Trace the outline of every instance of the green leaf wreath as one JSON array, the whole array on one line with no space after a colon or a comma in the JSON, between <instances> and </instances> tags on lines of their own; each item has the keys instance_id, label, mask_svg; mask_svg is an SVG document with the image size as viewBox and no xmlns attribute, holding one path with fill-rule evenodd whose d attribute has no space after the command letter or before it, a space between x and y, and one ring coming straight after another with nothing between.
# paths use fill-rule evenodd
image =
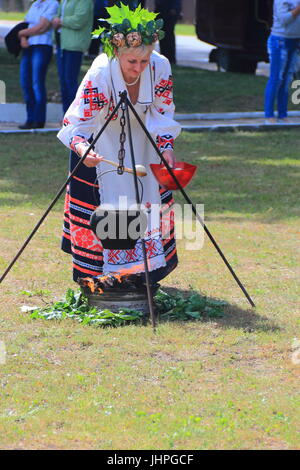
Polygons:
<instances>
[{"instance_id":1,"label":"green leaf wreath","mask_svg":"<svg viewBox=\"0 0 300 470\"><path fill-rule=\"evenodd\" d=\"M127 5L120 3L120 7L115 5L106 9L110 17L104 20L109 23L110 29L103 27L93 30L93 37L100 38L103 45L104 52L110 57L114 57L116 48L121 47L137 47L142 44L149 45L164 37L163 24L163 19L156 20L157 14L142 8L140 4L135 10L131 10Z\"/></svg>"}]
</instances>

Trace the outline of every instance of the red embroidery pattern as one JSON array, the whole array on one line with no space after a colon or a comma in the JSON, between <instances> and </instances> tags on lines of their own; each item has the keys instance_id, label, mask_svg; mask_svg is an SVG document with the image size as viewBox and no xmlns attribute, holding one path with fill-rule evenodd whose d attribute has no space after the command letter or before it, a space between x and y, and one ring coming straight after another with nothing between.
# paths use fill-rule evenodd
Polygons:
<instances>
[{"instance_id":1,"label":"red embroidery pattern","mask_svg":"<svg viewBox=\"0 0 300 470\"><path fill-rule=\"evenodd\" d=\"M84 109L84 117L87 118L93 117L93 111L97 111L101 110L104 106L108 104L108 100L107 99L103 93L99 93L97 87L93 87L91 80L86 82L82 97L80 98L84 99L84 104L89 106L88 109Z\"/></svg>"},{"instance_id":2,"label":"red embroidery pattern","mask_svg":"<svg viewBox=\"0 0 300 470\"><path fill-rule=\"evenodd\" d=\"M95 237L92 231L88 229L82 228L80 228L80 229L74 232L72 237L74 245L78 246L83 248L90 249L96 244L95 241Z\"/></svg>"},{"instance_id":3,"label":"red embroidery pattern","mask_svg":"<svg viewBox=\"0 0 300 470\"><path fill-rule=\"evenodd\" d=\"M161 136L157 136L156 141L157 146L160 151L162 152L167 149L173 149L174 147L174 140L173 136L169 135L165 135Z\"/></svg>"},{"instance_id":4,"label":"red embroidery pattern","mask_svg":"<svg viewBox=\"0 0 300 470\"><path fill-rule=\"evenodd\" d=\"M171 77L170 75L168 80L161 79L158 85L155 86L155 96L163 98L163 103L169 105L172 103L172 96L173 86L172 75Z\"/></svg>"},{"instance_id":5,"label":"red embroidery pattern","mask_svg":"<svg viewBox=\"0 0 300 470\"><path fill-rule=\"evenodd\" d=\"M64 117L63 123L63 127L65 127L70 124L70 123L69 119L65 118Z\"/></svg>"},{"instance_id":6,"label":"red embroidery pattern","mask_svg":"<svg viewBox=\"0 0 300 470\"><path fill-rule=\"evenodd\" d=\"M153 255L157 254L157 248L154 240L152 239L148 239L150 240L146 240L146 248L148 256L155 256Z\"/></svg>"},{"instance_id":7,"label":"red embroidery pattern","mask_svg":"<svg viewBox=\"0 0 300 470\"><path fill-rule=\"evenodd\" d=\"M130 250L126 250L126 261L129 262L134 261L132 262L136 261L137 257L136 254L136 250L134 249Z\"/></svg>"},{"instance_id":8,"label":"red embroidery pattern","mask_svg":"<svg viewBox=\"0 0 300 470\"><path fill-rule=\"evenodd\" d=\"M117 263L120 259L121 250L110 250L108 256L108 262L114 264L115 260Z\"/></svg>"},{"instance_id":9,"label":"red embroidery pattern","mask_svg":"<svg viewBox=\"0 0 300 470\"><path fill-rule=\"evenodd\" d=\"M96 246L94 248L93 246L93 251L97 251L101 253L100 255L93 254L85 252L81 250L79 250L73 247L73 252L78 255L81 256L85 257L91 260L100 261L104 260L102 254L103 248Z\"/></svg>"},{"instance_id":10,"label":"red embroidery pattern","mask_svg":"<svg viewBox=\"0 0 300 470\"><path fill-rule=\"evenodd\" d=\"M135 249L129 250L109 250L108 257L108 263L121 266L125 264L132 263L139 261L141 262L143 258L143 251L141 242L138 239ZM147 253L148 258L152 258L164 254L163 247L161 243L161 239L158 237L151 239L145 240ZM159 228L157 231L159 235Z\"/></svg>"},{"instance_id":11,"label":"red embroidery pattern","mask_svg":"<svg viewBox=\"0 0 300 470\"><path fill-rule=\"evenodd\" d=\"M70 139L70 143L69 144L71 149L75 152L76 152L76 145L80 143L86 143L86 141L83 137L77 136L75 136Z\"/></svg>"}]
</instances>

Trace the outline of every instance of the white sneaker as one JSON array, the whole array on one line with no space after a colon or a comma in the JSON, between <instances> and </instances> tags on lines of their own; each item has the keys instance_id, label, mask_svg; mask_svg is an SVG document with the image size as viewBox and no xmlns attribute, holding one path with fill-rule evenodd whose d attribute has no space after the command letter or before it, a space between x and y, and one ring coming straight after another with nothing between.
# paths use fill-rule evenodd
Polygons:
<instances>
[{"instance_id":1,"label":"white sneaker","mask_svg":"<svg viewBox=\"0 0 300 470\"><path fill-rule=\"evenodd\" d=\"M265 119L265 124L268 125L276 124L277 122L276 118L272 117L268 118Z\"/></svg>"}]
</instances>

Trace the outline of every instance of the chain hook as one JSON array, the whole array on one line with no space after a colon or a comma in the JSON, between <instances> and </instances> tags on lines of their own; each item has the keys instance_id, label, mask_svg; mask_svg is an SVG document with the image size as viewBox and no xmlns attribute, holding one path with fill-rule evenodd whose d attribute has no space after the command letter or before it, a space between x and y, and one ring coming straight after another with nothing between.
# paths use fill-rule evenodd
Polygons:
<instances>
[{"instance_id":1,"label":"chain hook","mask_svg":"<svg viewBox=\"0 0 300 470\"><path fill-rule=\"evenodd\" d=\"M117 169L117 174L121 176L124 172L125 147L124 146L126 139L125 127L126 123L125 112L125 106L123 102L121 106L122 112L122 116L120 117L120 121L121 131L119 140L120 144L120 148L118 153L119 165Z\"/></svg>"}]
</instances>

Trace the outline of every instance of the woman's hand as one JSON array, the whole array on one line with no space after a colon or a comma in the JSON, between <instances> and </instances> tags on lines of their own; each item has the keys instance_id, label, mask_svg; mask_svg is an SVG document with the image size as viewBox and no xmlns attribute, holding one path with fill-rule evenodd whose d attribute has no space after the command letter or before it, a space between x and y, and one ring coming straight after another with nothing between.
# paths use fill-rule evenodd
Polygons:
<instances>
[{"instance_id":1,"label":"woman's hand","mask_svg":"<svg viewBox=\"0 0 300 470\"><path fill-rule=\"evenodd\" d=\"M19 39L21 39L23 37L27 37L26 30L27 32L27 29L23 29L19 31L18 34Z\"/></svg>"},{"instance_id":2,"label":"woman's hand","mask_svg":"<svg viewBox=\"0 0 300 470\"><path fill-rule=\"evenodd\" d=\"M162 153L163 157L164 157L171 168L174 168L176 164L176 159L175 155L174 150L170 149L167 149Z\"/></svg>"},{"instance_id":3,"label":"woman's hand","mask_svg":"<svg viewBox=\"0 0 300 470\"><path fill-rule=\"evenodd\" d=\"M62 22L60 17L57 17L52 20L52 25L55 30L59 29L62 25Z\"/></svg>"},{"instance_id":4,"label":"woman's hand","mask_svg":"<svg viewBox=\"0 0 300 470\"><path fill-rule=\"evenodd\" d=\"M29 47L29 45L27 37L22 36L20 40L21 49L22 48L24 48L25 49Z\"/></svg>"},{"instance_id":5,"label":"woman's hand","mask_svg":"<svg viewBox=\"0 0 300 470\"><path fill-rule=\"evenodd\" d=\"M104 157L98 154L92 150L91 149L89 153L83 162L87 167L96 167L99 163ZM76 144L76 150L77 154L81 157L84 155L88 148L88 144L82 143L78 143L80 144Z\"/></svg>"}]
</instances>

